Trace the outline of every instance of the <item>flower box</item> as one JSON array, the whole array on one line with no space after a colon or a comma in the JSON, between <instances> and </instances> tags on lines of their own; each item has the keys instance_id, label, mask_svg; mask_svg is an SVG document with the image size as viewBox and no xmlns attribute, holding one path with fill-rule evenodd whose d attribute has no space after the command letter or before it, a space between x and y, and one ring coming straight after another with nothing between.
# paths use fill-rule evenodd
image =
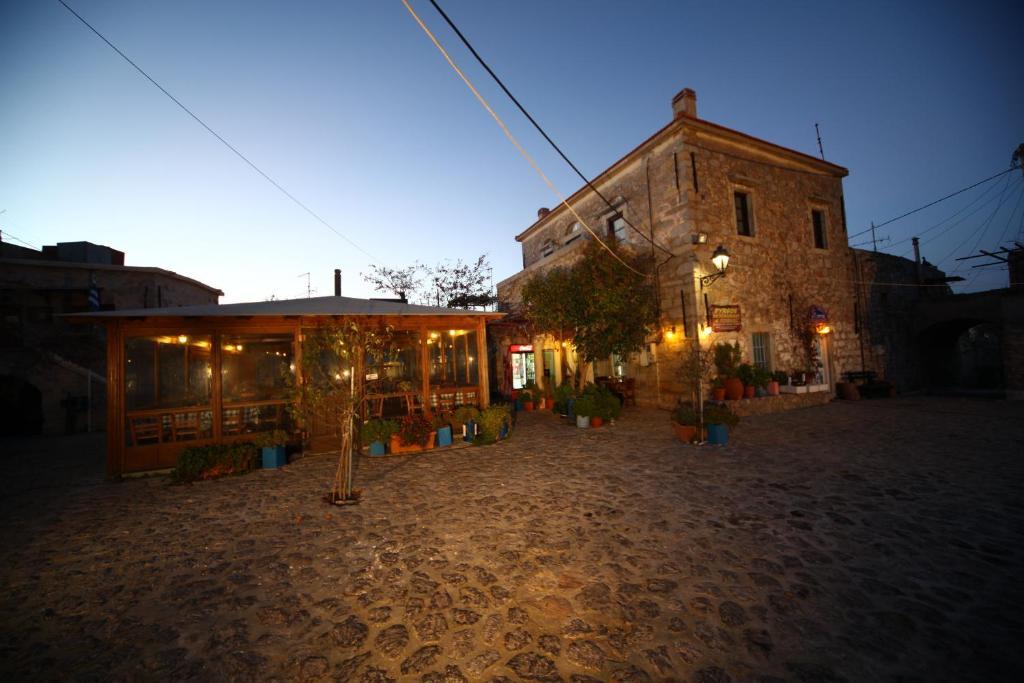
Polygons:
<instances>
[{"instance_id":1,"label":"flower box","mask_svg":"<svg viewBox=\"0 0 1024 683\"><path fill-rule=\"evenodd\" d=\"M426 446L422 446L418 444L407 445L403 444L398 434L392 436L390 442L390 450L392 454L415 453L433 449L435 444L436 432L432 431L429 436Z\"/></svg>"}]
</instances>

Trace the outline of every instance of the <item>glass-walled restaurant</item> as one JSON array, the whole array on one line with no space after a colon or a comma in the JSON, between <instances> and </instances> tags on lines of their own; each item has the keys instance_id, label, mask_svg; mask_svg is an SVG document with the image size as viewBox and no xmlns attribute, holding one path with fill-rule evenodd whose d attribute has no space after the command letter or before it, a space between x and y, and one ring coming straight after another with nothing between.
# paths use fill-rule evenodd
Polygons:
<instances>
[{"instance_id":1,"label":"glass-walled restaurant","mask_svg":"<svg viewBox=\"0 0 1024 683\"><path fill-rule=\"evenodd\" d=\"M314 312L297 315L238 315L238 306L270 311L295 302L287 301L84 314L79 318L108 325L108 469L112 475L174 467L181 450L190 445L249 440L261 432L279 429L317 439L337 429L333 424L297 424L289 408L297 382L302 382L302 339L311 329L336 322L339 316L360 317L354 313L318 314L326 305L342 311L367 302L334 296L305 300ZM394 302L373 302L372 308L384 307L387 313L361 315L361 323L391 329L389 348L382 354L365 358L360 389L362 417L397 417L413 412L446 412L463 405L486 406L488 401L485 332L486 320L502 314L416 306ZM349 370L338 365L334 380L349 383Z\"/></svg>"}]
</instances>

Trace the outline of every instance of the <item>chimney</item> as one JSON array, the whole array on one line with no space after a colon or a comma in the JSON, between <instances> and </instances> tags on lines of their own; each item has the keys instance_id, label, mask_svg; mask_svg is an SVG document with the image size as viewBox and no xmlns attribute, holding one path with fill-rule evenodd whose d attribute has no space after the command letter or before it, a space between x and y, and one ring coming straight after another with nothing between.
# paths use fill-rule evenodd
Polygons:
<instances>
[{"instance_id":1,"label":"chimney","mask_svg":"<svg viewBox=\"0 0 1024 683\"><path fill-rule=\"evenodd\" d=\"M696 95L695 91L689 88L685 88L672 98L672 106L674 114L674 118L679 118L684 116L692 118L697 118L697 112Z\"/></svg>"},{"instance_id":2,"label":"chimney","mask_svg":"<svg viewBox=\"0 0 1024 683\"><path fill-rule=\"evenodd\" d=\"M546 207L540 207L537 212L537 219L540 220L547 216L550 212L550 209Z\"/></svg>"},{"instance_id":3,"label":"chimney","mask_svg":"<svg viewBox=\"0 0 1024 683\"><path fill-rule=\"evenodd\" d=\"M334 296L341 296L341 269L334 269Z\"/></svg>"}]
</instances>

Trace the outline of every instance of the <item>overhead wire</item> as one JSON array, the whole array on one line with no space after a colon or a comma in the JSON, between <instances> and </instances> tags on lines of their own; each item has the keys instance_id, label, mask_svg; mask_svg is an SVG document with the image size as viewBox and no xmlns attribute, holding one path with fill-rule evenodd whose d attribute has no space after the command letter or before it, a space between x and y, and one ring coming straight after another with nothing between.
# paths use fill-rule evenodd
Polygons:
<instances>
[{"instance_id":1,"label":"overhead wire","mask_svg":"<svg viewBox=\"0 0 1024 683\"><path fill-rule=\"evenodd\" d=\"M943 225L965 211L970 207L983 199L991 192L999 189L1000 185L996 183L991 185L974 199L949 216L916 233L915 237L920 238ZM992 196L959 219L951 223L938 233L920 241L921 244L926 244L948 233L954 228L998 199L998 193ZM908 237L892 243L891 247L912 241L914 237ZM912 250L905 250L901 256L908 254ZM1009 182L1009 176L1006 181Z\"/></svg>"},{"instance_id":2,"label":"overhead wire","mask_svg":"<svg viewBox=\"0 0 1024 683\"><path fill-rule=\"evenodd\" d=\"M29 247L33 249L39 249L39 248L11 233L5 229L0 230L0 236L4 237L8 237Z\"/></svg>"},{"instance_id":3,"label":"overhead wire","mask_svg":"<svg viewBox=\"0 0 1024 683\"><path fill-rule=\"evenodd\" d=\"M474 57L525 117L568 165L582 180L587 188L591 189L612 211L618 211L617 207L585 176L511 92L504 83L480 55L458 27L444 11L435 0L429 0L431 4ZM670 255L674 256L673 252L659 244L634 225L623 215L619 213L626 225L646 240L652 245Z\"/></svg>"},{"instance_id":4,"label":"overhead wire","mask_svg":"<svg viewBox=\"0 0 1024 683\"><path fill-rule=\"evenodd\" d=\"M63 0L56 0L68 11L134 68L152 84L239 158L294 203L329 230L375 262L380 260L341 232L265 172L245 155L212 128L202 119L167 90L121 50L109 40Z\"/></svg>"},{"instance_id":5,"label":"overhead wire","mask_svg":"<svg viewBox=\"0 0 1024 683\"><path fill-rule=\"evenodd\" d=\"M999 196L999 200L994 210L978 229L967 234L965 238L944 257L940 260L936 262L937 266L945 262L959 251L973 237L977 234L979 239L975 242L975 248L970 249L972 253L981 241L1005 200L1007 191L1011 185L1008 181L1004 186ZM962 261L954 268L953 273L959 271L963 264ZM1015 186L1015 191L1020 191L1021 187L1024 183L1020 183Z\"/></svg>"},{"instance_id":6,"label":"overhead wire","mask_svg":"<svg viewBox=\"0 0 1024 683\"><path fill-rule=\"evenodd\" d=\"M465 74L456 64L453 59L411 6L407 0L400 0L406 9L451 67L470 90L478 101L492 117L508 139L541 178L558 199L560 204L565 205L579 223L590 233L599 244L603 248L625 267L640 276L650 279L651 275L640 271L634 268L625 261L613 250L601 238L577 212L559 191L533 158L523 147L509 129L503 120L494 110Z\"/></svg>"},{"instance_id":7,"label":"overhead wire","mask_svg":"<svg viewBox=\"0 0 1024 683\"><path fill-rule=\"evenodd\" d=\"M848 239L862 235L899 220L951 198L1021 167L1015 164L1011 164L1010 168L947 195L917 208L856 233L848 235Z\"/></svg>"}]
</instances>

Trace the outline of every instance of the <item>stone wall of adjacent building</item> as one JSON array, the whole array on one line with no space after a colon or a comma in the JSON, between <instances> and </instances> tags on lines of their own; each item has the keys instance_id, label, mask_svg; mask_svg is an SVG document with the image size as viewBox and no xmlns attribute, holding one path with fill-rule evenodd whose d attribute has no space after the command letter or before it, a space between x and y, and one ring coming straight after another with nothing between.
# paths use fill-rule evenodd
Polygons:
<instances>
[{"instance_id":1,"label":"stone wall of adjacent building","mask_svg":"<svg viewBox=\"0 0 1024 683\"><path fill-rule=\"evenodd\" d=\"M42 434L57 434L86 430L90 403L92 411L91 429L104 429L105 388L101 379L106 377L106 342L103 326L71 323L63 314L89 311L89 284L94 280L99 291L101 309L117 310L217 303L221 292L204 284L158 268L145 268L89 263L69 263L26 258L0 259L3 275L0 281L0 403L6 411L18 411L22 403L41 397L40 416ZM36 432L36 416L25 424L25 431Z\"/></svg>"}]
</instances>

